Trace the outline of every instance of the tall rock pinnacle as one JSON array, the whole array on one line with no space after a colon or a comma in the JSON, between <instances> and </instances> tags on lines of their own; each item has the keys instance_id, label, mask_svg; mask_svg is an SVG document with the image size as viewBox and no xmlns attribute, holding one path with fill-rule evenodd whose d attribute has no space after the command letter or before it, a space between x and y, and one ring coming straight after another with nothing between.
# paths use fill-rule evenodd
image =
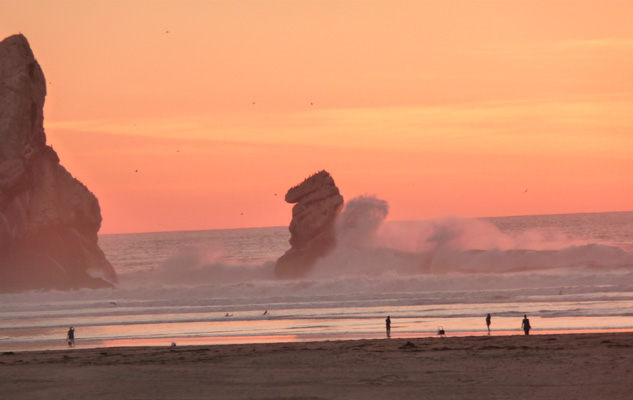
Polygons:
<instances>
[{"instance_id":1,"label":"tall rock pinnacle","mask_svg":"<svg viewBox=\"0 0 633 400\"><path fill-rule=\"evenodd\" d=\"M289 228L291 235L290 241L291 247L276 263L275 273L278 278L298 278L304 276L318 258L326 255L335 248L336 242L335 221L343 205L344 201L330 174L323 170L311 176L300 184L290 189L285 196L286 203L297 203L292 209L292 220Z\"/></svg>"},{"instance_id":2,"label":"tall rock pinnacle","mask_svg":"<svg viewBox=\"0 0 633 400\"><path fill-rule=\"evenodd\" d=\"M33 289L71 289L83 287L109 287L116 281L116 273L99 247L97 234L102 220L97 198L62 166L56 152L47 144L43 124L43 109L46 92L46 84L44 75L31 50L27 39L22 35L14 35L0 42L0 292L12 292Z\"/></svg>"}]
</instances>

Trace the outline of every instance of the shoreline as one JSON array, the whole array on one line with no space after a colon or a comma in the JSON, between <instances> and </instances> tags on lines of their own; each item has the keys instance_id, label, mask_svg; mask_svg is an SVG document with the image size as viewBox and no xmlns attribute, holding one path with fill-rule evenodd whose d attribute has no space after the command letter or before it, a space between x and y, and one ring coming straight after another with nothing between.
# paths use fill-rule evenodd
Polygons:
<instances>
[{"instance_id":1,"label":"shoreline","mask_svg":"<svg viewBox=\"0 0 633 400\"><path fill-rule=\"evenodd\" d=\"M174 342L178 346L203 346L289 343L302 343L355 340L374 340L387 339L384 333L355 333L343 334L336 334L266 335L257 335L241 336L237 335L227 336L207 336L187 337L179 336L156 338L115 339L84 340L80 337L76 338L76 348L69 348L65 339L54 341L0 343L0 353L7 351L20 352L32 352L62 350L95 349L105 349L121 347L170 347ZM633 333L633 328L610 328L606 329L571 329L532 330L530 336L577 334L590 334ZM492 330L490 334L486 331L446 331L445 337L478 337L489 336L493 337L510 336L524 336L523 331L519 329L515 330ZM390 339L418 339L439 337L436 332L392 332Z\"/></svg>"},{"instance_id":2,"label":"shoreline","mask_svg":"<svg viewBox=\"0 0 633 400\"><path fill-rule=\"evenodd\" d=\"M633 346L633 333L594 333L445 337L374 339L252 344L92 348L0 353L0 386L2 394L8 398L33 399L39 398L150 399L181 398L342 399L393 398L407 399L486 398L529 398L552 399L628 398L633 388L633 368L630 363Z\"/></svg>"}]
</instances>

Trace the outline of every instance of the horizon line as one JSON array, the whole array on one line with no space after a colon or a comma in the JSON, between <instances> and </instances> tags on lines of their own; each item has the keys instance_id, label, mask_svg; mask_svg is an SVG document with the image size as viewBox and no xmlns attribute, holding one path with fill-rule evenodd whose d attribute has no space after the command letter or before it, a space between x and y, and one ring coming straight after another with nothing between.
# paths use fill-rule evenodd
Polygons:
<instances>
[{"instance_id":1,"label":"horizon line","mask_svg":"<svg viewBox=\"0 0 633 400\"><path fill-rule=\"evenodd\" d=\"M554 216L576 215L599 214L632 213L633 210L620 210L618 211L579 212L542 214L531 214L509 215L496 216L474 217L462 217L458 215L448 215L441 217L437 217L417 219L387 220L383 222L390 223L418 222L452 218L475 219L487 219L504 218L527 217ZM279 228L288 228L289 224L287 225L258 226L250 227L220 228L196 229L183 229L154 231L132 232L115 233L117 232L98 233L99 236L114 235L126 235L141 234L164 233L189 232L220 231L228 231L233 230L256 229Z\"/></svg>"}]
</instances>

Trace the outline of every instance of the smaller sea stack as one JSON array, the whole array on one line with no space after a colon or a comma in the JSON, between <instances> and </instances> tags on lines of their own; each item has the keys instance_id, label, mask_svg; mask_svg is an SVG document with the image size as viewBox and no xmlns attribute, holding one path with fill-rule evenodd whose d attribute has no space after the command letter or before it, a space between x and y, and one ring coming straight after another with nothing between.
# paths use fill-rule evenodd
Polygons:
<instances>
[{"instance_id":1,"label":"smaller sea stack","mask_svg":"<svg viewBox=\"0 0 633 400\"><path fill-rule=\"evenodd\" d=\"M341 210L344 200L329 173L324 170L311 176L298 185L290 189L285 196L285 201L289 203L296 203L292 211L292 220L289 227L291 235L290 241L291 248L281 257L276 262L275 275L279 278L290 279L304 277L317 259L326 255L334 249L336 245L335 221Z\"/></svg>"}]
</instances>

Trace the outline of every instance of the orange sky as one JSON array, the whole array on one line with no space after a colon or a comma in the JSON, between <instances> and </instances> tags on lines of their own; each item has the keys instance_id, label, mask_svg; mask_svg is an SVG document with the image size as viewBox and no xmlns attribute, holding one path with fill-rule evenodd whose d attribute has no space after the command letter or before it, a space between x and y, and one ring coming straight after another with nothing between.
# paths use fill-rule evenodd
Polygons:
<instances>
[{"instance_id":1,"label":"orange sky","mask_svg":"<svg viewBox=\"0 0 633 400\"><path fill-rule=\"evenodd\" d=\"M92 190L100 200L103 218L102 233L133 232L288 225L292 208L282 200L286 190L317 170L328 169L346 199L371 193L390 202L390 220L415 219L452 215L481 216L632 210L633 187L633 1L499 0L407 0L288 0L165 1L3 0L0 12L0 37L25 33L49 83L45 111L45 131L65 167Z\"/></svg>"}]
</instances>

